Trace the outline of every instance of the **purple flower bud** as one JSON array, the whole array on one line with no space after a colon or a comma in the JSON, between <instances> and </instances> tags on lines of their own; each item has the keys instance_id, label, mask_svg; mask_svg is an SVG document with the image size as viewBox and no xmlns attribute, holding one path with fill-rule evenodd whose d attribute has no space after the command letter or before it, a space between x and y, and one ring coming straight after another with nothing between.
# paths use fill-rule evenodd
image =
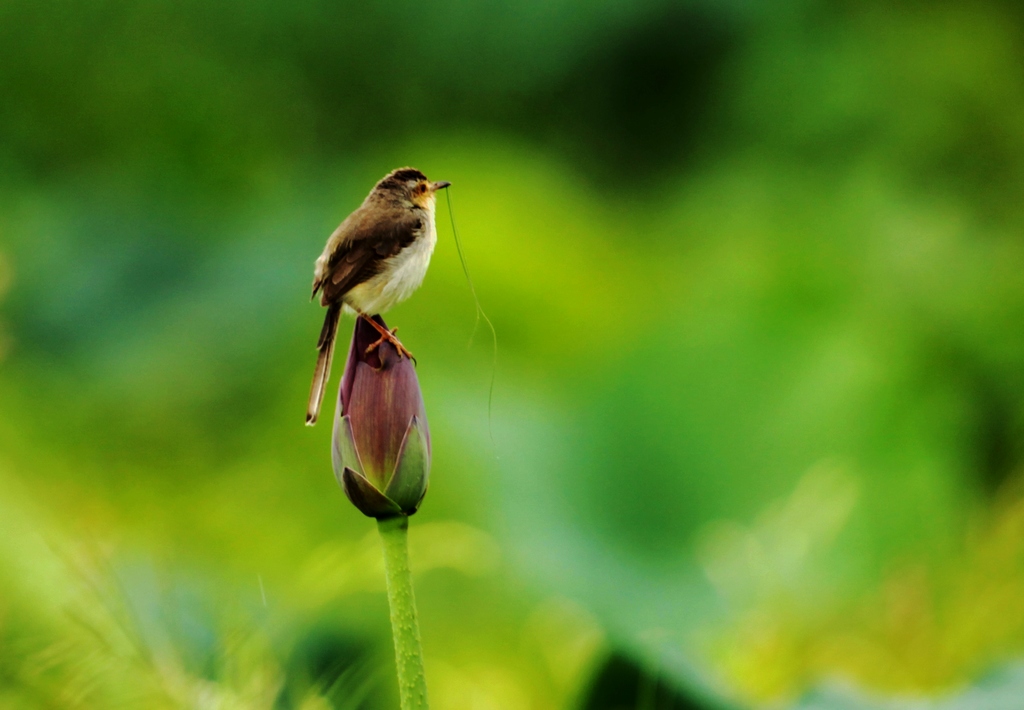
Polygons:
<instances>
[{"instance_id":1,"label":"purple flower bud","mask_svg":"<svg viewBox=\"0 0 1024 710\"><path fill-rule=\"evenodd\" d=\"M416 512L426 492L430 465L430 438L422 396L413 364L407 357L400 357L394 346L385 341L368 354L366 348L379 339L379 333L360 316L356 323L340 388L333 430L332 457L335 475L352 503L367 516L381 518L402 514L410 515ZM383 319L376 315L373 320L385 327Z\"/></svg>"}]
</instances>

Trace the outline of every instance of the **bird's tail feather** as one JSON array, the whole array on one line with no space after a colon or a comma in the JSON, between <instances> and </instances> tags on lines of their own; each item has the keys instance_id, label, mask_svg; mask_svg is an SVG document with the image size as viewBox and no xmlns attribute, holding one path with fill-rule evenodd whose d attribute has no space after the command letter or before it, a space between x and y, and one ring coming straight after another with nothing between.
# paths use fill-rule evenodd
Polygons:
<instances>
[{"instance_id":1,"label":"bird's tail feather","mask_svg":"<svg viewBox=\"0 0 1024 710\"><path fill-rule=\"evenodd\" d=\"M330 373L336 334L341 313L341 304L337 303L329 306L317 344L318 356L311 387L306 417L307 427L315 424L319 416L320 411Z\"/></svg>"}]
</instances>

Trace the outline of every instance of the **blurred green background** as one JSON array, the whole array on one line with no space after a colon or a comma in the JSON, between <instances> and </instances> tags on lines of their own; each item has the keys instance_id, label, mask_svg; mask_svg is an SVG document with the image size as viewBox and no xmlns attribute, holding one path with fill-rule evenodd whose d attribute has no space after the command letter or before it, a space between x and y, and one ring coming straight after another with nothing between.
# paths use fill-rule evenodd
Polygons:
<instances>
[{"instance_id":1,"label":"blurred green background","mask_svg":"<svg viewBox=\"0 0 1024 710\"><path fill-rule=\"evenodd\" d=\"M964 3L693 0L458 2L0 0L0 708L397 708L383 578L373 525L347 503L330 470L330 427L301 425L322 311L307 300L313 262L329 233L386 171L405 164L452 183L452 206L479 298L498 331L497 362L460 267L444 198L438 203L439 243L423 288L387 318L418 357L435 449L431 490L410 531L431 701L436 709L709 710L715 708L1018 710L1024 693L1024 80L1024 10L1012 0Z\"/></svg>"}]
</instances>

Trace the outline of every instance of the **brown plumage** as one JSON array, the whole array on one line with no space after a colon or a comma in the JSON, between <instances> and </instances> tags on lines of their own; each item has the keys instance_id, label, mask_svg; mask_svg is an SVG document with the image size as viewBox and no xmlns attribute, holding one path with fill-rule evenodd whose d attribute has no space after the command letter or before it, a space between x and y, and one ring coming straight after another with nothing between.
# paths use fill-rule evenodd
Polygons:
<instances>
[{"instance_id":1,"label":"brown plumage","mask_svg":"<svg viewBox=\"0 0 1024 710\"><path fill-rule=\"evenodd\" d=\"M312 295L320 294L320 304L328 308L317 346L318 354L305 421L310 426L317 420L329 377L335 338L341 313L345 310L366 317L382 313L409 296L422 283L436 240L434 214L436 190L449 186L447 182L430 182L420 171L413 168L401 168L390 173L378 182L359 208L348 216L331 235L315 266ZM394 343L401 353L407 353L396 337L373 323L381 333L381 337Z\"/></svg>"}]
</instances>

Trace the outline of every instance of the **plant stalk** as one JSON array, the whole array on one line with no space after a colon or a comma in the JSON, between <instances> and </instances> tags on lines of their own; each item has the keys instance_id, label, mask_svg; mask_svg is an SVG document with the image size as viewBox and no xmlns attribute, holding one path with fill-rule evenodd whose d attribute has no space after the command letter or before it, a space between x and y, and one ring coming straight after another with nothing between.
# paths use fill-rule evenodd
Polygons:
<instances>
[{"instance_id":1,"label":"plant stalk","mask_svg":"<svg viewBox=\"0 0 1024 710\"><path fill-rule=\"evenodd\" d=\"M428 710L428 703L420 637L408 557L408 518L405 514L378 520L378 529L381 537L396 661L401 710Z\"/></svg>"}]
</instances>

